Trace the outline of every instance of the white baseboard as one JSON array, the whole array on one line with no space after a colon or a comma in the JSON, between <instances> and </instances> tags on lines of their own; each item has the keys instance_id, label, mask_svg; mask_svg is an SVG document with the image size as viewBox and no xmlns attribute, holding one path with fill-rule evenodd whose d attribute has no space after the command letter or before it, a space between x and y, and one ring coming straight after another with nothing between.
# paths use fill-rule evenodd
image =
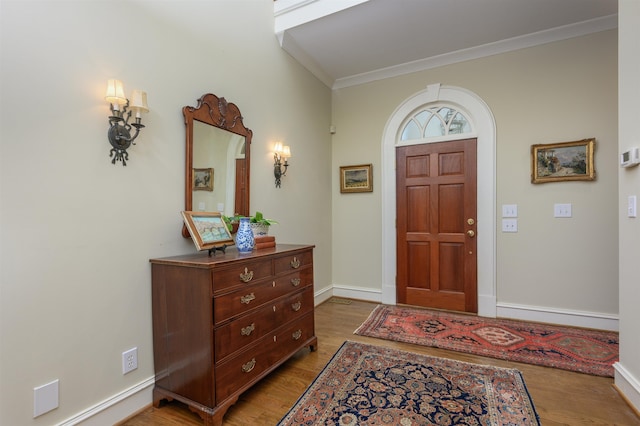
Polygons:
<instances>
[{"instance_id":1,"label":"white baseboard","mask_svg":"<svg viewBox=\"0 0 640 426\"><path fill-rule=\"evenodd\" d=\"M500 302L497 305L497 317L540 322L580 327L614 331L619 331L619 320L617 315L580 311L566 310L554 308L512 304L508 303Z\"/></svg>"},{"instance_id":2,"label":"white baseboard","mask_svg":"<svg viewBox=\"0 0 640 426\"><path fill-rule=\"evenodd\" d=\"M478 307L478 315L485 317L499 317L564 325L614 331L619 331L619 320L617 315L543 307L497 302L495 296L479 296ZM342 297L382 303L382 290L352 286L335 285L328 287L316 293L316 305L326 300L332 296Z\"/></svg>"},{"instance_id":3,"label":"white baseboard","mask_svg":"<svg viewBox=\"0 0 640 426\"><path fill-rule=\"evenodd\" d=\"M314 295L314 305L317 306L322 303L324 302L333 296L333 288L330 286L315 292Z\"/></svg>"},{"instance_id":4,"label":"white baseboard","mask_svg":"<svg viewBox=\"0 0 640 426\"><path fill-rule=\"evenodd\" d=\"M343 286L333 284L333 295L335 296L348 298L381 303L382 297L382 291L375 289L351 286Z\"/></svg>"},{"instance_id":5,"label":"white baseboard","mask_svg":"<svg viewBox=\"0 0 640 426\"><path fill-rule=\"evenodd\" d=\"M627 401L635 410L638 413L640 413L640 380L636 378L619 362L614 364L615 375L614 380L615 386Z\"/></svg>"},{"instance_id":6,"label":"white baseboard","mask_svg":"<svg viewBox=\"0 0 640 426\"><path fill-rule=\"evenodd\" d=\"M123 420L152 403L152 392L155 379L153 376L136 385L117 394L58 424L58 426L72 426L80 424L84 426L94 426L113 425Z\"/></svg>"},{"instance_id":7,"label":"white baseboard","mask_svg":"<svg viewBox=\"0 0 640 426\"><path fill-rule=\"evenodd\" d=\"M478 315L483 317L494 318L497 316L496 299L495 295L484 295L478 294Z\"/></svg>"}]
</instances>

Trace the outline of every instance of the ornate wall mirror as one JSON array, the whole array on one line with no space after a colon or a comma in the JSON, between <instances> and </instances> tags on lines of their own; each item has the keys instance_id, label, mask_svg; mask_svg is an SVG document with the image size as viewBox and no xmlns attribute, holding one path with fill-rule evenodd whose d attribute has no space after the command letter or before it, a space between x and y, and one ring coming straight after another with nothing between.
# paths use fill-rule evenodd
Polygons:
<instances>
[{"instance_id":1,"label":"ornate wall mirror","mask_svg":"<svg viewBox=\"0 0 640 426\"><path fill-rule=\"evenodd\" d=\"M185 211L203 211L220 212L224 215L231 216L237 214L249 216L249 206L250 146L253 132L244 126L242 114L236 105L209 93L200 98L196 107L185 106L183 110L186 132ZM182 232L184 237L189 238L188 230L184 226Z\"/></svg>"}]
</instances>

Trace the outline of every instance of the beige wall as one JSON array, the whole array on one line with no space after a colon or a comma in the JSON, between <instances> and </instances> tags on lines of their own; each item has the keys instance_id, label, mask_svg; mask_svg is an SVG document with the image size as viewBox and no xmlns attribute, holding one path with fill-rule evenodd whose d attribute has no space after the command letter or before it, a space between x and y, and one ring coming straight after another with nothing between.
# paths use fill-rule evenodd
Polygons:
<instances>
[{"instance_id":1,"label":"beige wall","mask_svg":"<svg viewBox=\"0 0 640 426\"><path fill-rule=\"evenodd\" d=\"M629 218L626 213L627 197L632 194L640 198L640 167L629 169L619 169L619 225L620 279L619 283L620 303L620 362L616 369L616 386L621 389L640 413L640 334L638 330L640 323L640 311L637 306L640 299L640 279L638 275L638 262L640 258L640 218ZM637 123L640 116L640 105L637 98L640 93L640 46L637 42L640 38L640 3L635 0L619 0L619 54L620 58L619 73L619 133L619 149L621 153L632 147L640 147L640 140Z\"/></svg>"},{"instance_id":2,"label":"beige wall","mask_svg":"<svg viewBox=\"0 0 640 426\"><path fill-rule=\"evenodd\" d=\"M334 91L332 116L337 131L333 138L333 170L344 164L374 163L374 193L350 195L333 191L333 214L335 218L333 229L333 282L339 287L359 286L363 294L377 295L381 288L381 166L381 146L384 126L396 107L413 94L426 88L428 84L438 83L470 89L486 102L494 115L496 124L497 187L496 202L499 217L501 204L518 204L519 233L513 234L497 233L497 293L498 305L527 309L538 308L552 312L566 312L618 318L617 163L617 31L607 31L591 35ZM572 182L535 185L530 184L530 148L532 144L580 140L589 137L597 138L596 160L597 178L596 182ZM553 219L553 203L573 203L572 219ZM338 187L338 173L334 172L334 188Z\"/></svg>"},{"instance_id":3,"label":"beige wall","mask_svg":"<svg viewBox=\"0 0 640 426\"><path fill-rule=\"evenodd\" d=\"M616 316L620 299L621 365L630 374L615 381L637 397L640 378L637 299L638 224L623 216L626 197L638 188L638 170L624 172L617 167L616 31L612 31L331 92L279 48L273 33L273 3L258 0L202 2L0 1L0 7L0 115L0 424L47 425L64 421L149 382L153 375L149 258L194 251L193 245L180 237L184 176L184 129L180 107L194 104L203 93L212 92L240 105L247 126L253 130L251 206L281 223L271 229L279 241L316 244L316 294L331 294L331 284L371 299L379 297L381 282L381 137L386 121L398 104L428 84L439 82L472 90L485 100L495 115L497 128L497 204L518 203L521 231L514 235L498 234L498 302ZM597 182L529 185L529 146L534 143L574 140L585 137L597 137ZM105 79L121 77L128 91L137 87L147 90L151 111L145 118L146 128L131 153L128 167L110 165L106 136L108 107L103 100ZM640 13L636 0L620 0L621 18L621 83L632 89L620 91L620 148L626 148L635 138L637 107L638 44ZM339 193L338 165L374 163L374 193L345 195ZM33 388L60 378L60 408L32 420ZM292 147L293 157L281 189L274 189L270 147L281 138ZM120 353L137 345L140 368L127 376L121 375ZM565 223L550 216L553 202L573 202L574 218ZM149 404L148 392L115 415ZM550 269L551 281L536 279L540 264ZM562 244L550 245L544 234L548 231ZM618 298L618 243L620 248L620 293ZM565 265L573 268L571 279L565 279ZM104 417L93 424L110 424L114 419ZM328 136L329 124L336 125L337 135Z\"/></svg>"},{"instance_id":4,"label":"beige wall","mask_svg":"<svg viewBox=\"0 0 640 426\"><path fill-rule=\"evenodd\" d=\"M0 424L5 425L51 425L73 418L153 377L149 258L195 251L193 243L180 237L184 179L184 126L181 107L195 104L200 95L210 91L238 105L254 135L252 149L251 208L281 222L271 230L280 242L316 243L316 289L330 286L331 213L330 181L330 91L282 50L273 33L273 6L271 1L179 1L167 2L125 1L4 1L0 4L1 52L1 151ZM107 137L108 106L103 99L107 78L122 78L128 95L135 87L147 90L150 112L144 118L145 128L131 151L127 166L111 165ZM33 420L33 387L60 379L60 408ZM274 188L272 144L282 138L293 150L291 165L280 189ZM137 345L140 368L124 377L121 372L121 352ZM135 411L151 401L147 393L140 404L131 406ZM111 424L114 419L101 419L96 424Z\"/></svg>"}]
</instances>

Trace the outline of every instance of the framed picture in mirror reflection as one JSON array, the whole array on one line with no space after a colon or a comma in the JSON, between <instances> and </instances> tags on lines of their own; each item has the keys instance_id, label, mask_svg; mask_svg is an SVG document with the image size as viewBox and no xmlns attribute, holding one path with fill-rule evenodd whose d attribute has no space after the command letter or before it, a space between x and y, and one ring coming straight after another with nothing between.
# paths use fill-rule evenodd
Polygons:
<instances>
[{"instance_id":1,"label":"framed picture in mirror reflection","mask_svg":"<svg viewBox=\"0 0 640 426\"><path fill-rule=\"evenodd\" d=\"M193 168L193 174L192 172L193 180L193 191L213 191L214 179L214 168Z\"/></svg>"}]
</instances>

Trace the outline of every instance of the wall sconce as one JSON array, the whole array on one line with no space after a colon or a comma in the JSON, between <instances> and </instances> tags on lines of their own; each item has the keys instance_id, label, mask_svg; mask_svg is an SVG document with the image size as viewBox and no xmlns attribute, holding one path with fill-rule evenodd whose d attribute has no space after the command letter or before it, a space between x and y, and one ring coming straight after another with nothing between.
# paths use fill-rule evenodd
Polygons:
<instances>
[{"instance_id":1,"label":"wall sconce","mask_svg":"<svg viewBox=\"0 0 640 426\"><path fill-rule=\"evenodd\" d=\"M274 149L274 168L275 184L276 188L281 188L281 177L285 176L287 169L289 165L287 160L291 157L290 146L283 146L281 142L276 142Z\"/></svg>"},{"instance_id":2,"label":"wall sconce","mask_svg":"<svg viewBox=\"0 0 640 426\"><path fill-rule=\"evenodd\" d=\"M147 100L147 96L146 92L139 90L133 90L130 100L125 97L124 92L123 85L120 80L108 79L107 88L105 98L110 104L111 116L109 116L109 121L110 127L108 131L108 139L113 148L110 151L110 157L113 157L112 164L118 161L122 161L124 167L127 161L128 155L127 150L137 137L141 129L145 127L141 122L141 112L148 112ZM132 112L135 112L135 122L130 124L129 122ZM132 137L130 132L132 125L135 129L135 133Z\"/></svg>"}]
</instances>

